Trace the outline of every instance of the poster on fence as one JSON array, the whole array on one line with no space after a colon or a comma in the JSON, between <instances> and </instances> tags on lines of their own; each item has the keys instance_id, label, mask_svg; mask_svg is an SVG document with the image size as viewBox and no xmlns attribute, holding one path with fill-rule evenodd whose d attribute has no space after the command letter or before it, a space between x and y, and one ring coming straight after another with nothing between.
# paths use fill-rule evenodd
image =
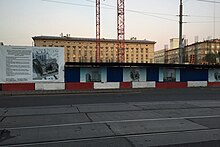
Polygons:
<instances>
[{"instance_id":1,"label":"poster on fence","mask_svg":"<svg viewBox=\"0 0 220 147\"><path fill-rule=\"evenodd\" d=\"M126 82L135 82L146 81L146 68L132 67L130 68L123 68L123 81Z\"/></svg>"},{"instance_id":2,"label":"poster on fence","mask_svg":"<svg viewBox=\"0 0 220 147\"><path fill-rule=\"evenodd\" d=\"M220 69L209 69L208 73L209 72L208 74L209 82L220 82Z\"/></svg>"},{"instance_id":3,"label":"poster on fence","mask_svg":"<svg viewBox=\"0 0 220 147\"><path fill-rule=\"evenodd\" d=\"M14 46L1 46L0 49L0 64L1 68L0 81L2 83L17 83L38 82L64 82L64 50L63 48L53 47L36 47Z\"/></svg>"},{"instance_id":4,"label":"poster on fence","mask_svg":"<svg viewBox=\"0 0 220 147\"><path fill-rule=\"evenodd\" d=\"M163 72L163 81L166 82L176 82L176 69L167 69L165 68Z\"/></svg>"}]
</instances>

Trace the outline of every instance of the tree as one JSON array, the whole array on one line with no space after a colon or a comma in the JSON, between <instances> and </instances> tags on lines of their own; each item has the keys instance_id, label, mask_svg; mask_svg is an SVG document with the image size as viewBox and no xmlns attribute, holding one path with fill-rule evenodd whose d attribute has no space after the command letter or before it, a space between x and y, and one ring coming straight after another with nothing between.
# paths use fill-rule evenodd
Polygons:
<instances>
[{"instance_id":1,"label":"tree","mask_svg":"<svg viewBox=\"0 0 220 147\"><path fill-rule=\"evenodd\" d=\"M206 53L205 59L207 63L208 61L208 64L212 64L216 63L216 59L218 56L218 55L211 52L210 51L207 55Z\"/></svg>"}]
</instances>

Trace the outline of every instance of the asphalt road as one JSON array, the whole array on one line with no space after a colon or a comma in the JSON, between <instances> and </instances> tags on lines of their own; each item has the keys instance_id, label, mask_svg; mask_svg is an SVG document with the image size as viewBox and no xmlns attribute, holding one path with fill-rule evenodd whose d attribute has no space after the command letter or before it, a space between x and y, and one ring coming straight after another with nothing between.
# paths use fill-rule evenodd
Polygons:
<instances>
[{"instance_id":1,"label":"asphalt road","mask_svg":"<svg viewBox=\"0 0 220 147\"><path fill-rule=\"evenodd\" d=\"M121 90L105 90L77 92L61 91L5 93L1 93L0 98L0 146L29 147L27 146L42 147L58 147L62 146L69 147L75 146L80 147L135 147L158 146L166 146L172 147L179 146L184 147L205 146L220 147L220 88L189 88L187 89L143 89Z\"/></svg>"},{"instance_id":2,"label":"asphalt road","mask_svg":"<svg viewBox=\"0 0 220 147\"><path fill-rule=\"evenodd\" d=\"M20 93L8 93L8 95L0 95L0 107L16 107L39 106L51 106L58 105L81 104L85 104L108 103L132 102L139 102L162 101L174 101L197 100L220 100L220 88L189 88L185 89L142 89L120 90L101 90L93 91L71 92L65 92L59 91L55 93L50 91L48 94L44 91L43 96L41 92L34 93L34 95L30 92L24 92L24 94Z\"/></svg>"},{"instance_id":3,"label":"asphalt road","mask_svg":"<svg viewBox=\"0 0 220 147\"><path fill-rule=\"evenodd\" d=\"M175 101L169 102L165 101L155 102L144 102L110 103L66 105L52 106L28 107L0 108L0 146L23 147L94 147L136 147L159 146L166 146L173 147L177 146L186 147L208 147L220 147L220 101L214 100L204 100L206 101L199 100L195 101Z\"/></svg>"}]
</instances>

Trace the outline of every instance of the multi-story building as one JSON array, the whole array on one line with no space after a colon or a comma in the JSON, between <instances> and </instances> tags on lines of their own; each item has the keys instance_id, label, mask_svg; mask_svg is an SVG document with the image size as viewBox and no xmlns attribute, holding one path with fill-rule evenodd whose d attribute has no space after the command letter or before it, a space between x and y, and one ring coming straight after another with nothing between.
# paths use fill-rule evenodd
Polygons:
<instances>
[{"instance_id":1,"label":"multi-story building","mask_svg":"<svg viewBox=\"0 0 220 147\"><path fill-rule=\"evenodd\" d=\"M205 59L206 54L210 53L216 53L220 52L220 39L215 39L213 40L209 40L201 42L197 42L193 44L185 46L183 50L183 63L188 64L206 64L207 62ZM174 63L179 63L179 48L174 48L176 49L173 49L165 51L165 63L171 63L176 64Z\"/></svg>"},{"instance_id":2,"label":"multi-story building","mask_svg":"<svg viewBox=\"0 0 220 147\"><path fill-rule=\"evenodd\" d=\"M34 44L35 46L42 47L64 47L65 58L65 62L96 62L96 39L92 38L80 38L65 36L58 37L52 36L35 36L34 38L33 36ZM133 40L125 40L124 62L127 63L154 63L154 46L156 42L152 41L144 40L137 40L131 39ZM117 62L117 40L113 39L106 39L102 38L100 44L100 62Z\"/></svg>"},{"instance_id":3,"label":"multi-story building","mask_svg":"<svg viewBox=\"0 0 220 147\"><path fill-rule=\"evenodd\" d=\"M179 38L173 38L171 39L170 40L170 48L168 49L174 49L179 47Z\"/></svg>"},{"instance_id":4,"label":"multi-story building","mask_svg":"<svg viewBox=\"0 0 220 147\"><path fill-rule=\"evenodd\" d=\"M165 63L165 50L167 49L163 49L161 50L155 51L154 56L154 62L157 63Z\"/></svg>"},{"instance_id":5,"label":"multi-story building","mask_svg":"<svg viewBox=\"0 0 220 147\"><path fill-rule=\"evenodd\" d=\"M170 47L167 46L169 45L165 45L164 49L163 49L156 51L155 52L155 58L154 56L155 63L168 63L168 61L172 62L173 63L177 63L177 59L178 60L175 54L176 54L176 53L175 49L178 48L179 44L179 39L177 38L171 38L170 41Z\"/></svg>"}]
</instances>

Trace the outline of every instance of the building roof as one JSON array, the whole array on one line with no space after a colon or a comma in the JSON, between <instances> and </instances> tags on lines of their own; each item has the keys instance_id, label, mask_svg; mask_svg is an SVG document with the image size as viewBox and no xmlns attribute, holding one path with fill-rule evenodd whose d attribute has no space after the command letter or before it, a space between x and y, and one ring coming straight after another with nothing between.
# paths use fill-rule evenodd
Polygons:
<instances>
[{"instance_id":1,"label":"building roof","mask_svg":"<svg viewBox=\"0 0 220 147\"><path fill-rule=\"evenodd\" d=\"M200 42L196 42L192 44L186 46L184 47L188 47L193 46L197 44L210 43L220 43L220 39L213 39L211 40L205 40Z\"/></svg>"},{"instance_id":2,"label":"building roof","mask_svg":"<svg viewBox=\"0 0 220 147\"><path fill-rule=\"evenodd\" d=\"M87 41L94 42L97 40L94 38L87 38L73 37L69 37L63 36L65 37L53 36L36 36L31 38L34 40L55 40L70 41ZM125 40L125 43L142 43L149 44L153 44L157 43L155 41L143 40ZM115 42L118 40L114 39L105 39L103 38L99 41L104 42Z\"/></svg>"}]
</instances>

